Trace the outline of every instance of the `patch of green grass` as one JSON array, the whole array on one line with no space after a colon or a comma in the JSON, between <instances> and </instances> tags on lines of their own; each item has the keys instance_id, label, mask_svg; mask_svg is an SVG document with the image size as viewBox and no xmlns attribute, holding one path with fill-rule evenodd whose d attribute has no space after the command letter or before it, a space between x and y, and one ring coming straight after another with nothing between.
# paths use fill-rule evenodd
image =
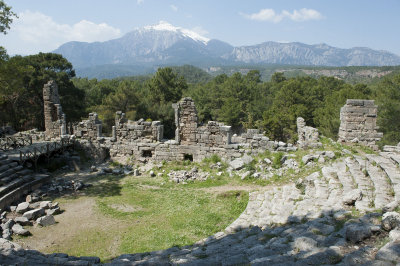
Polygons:
<instances>
[{"instance_id":1,"label":"patch of green grass","mask_svg":"<svg viewBox=\"0 0 400 266\"><path fill-rule=\"evenodd\" d=\"M373 199L371 199L368 205L369 208L375 208L375 204Z\"/></svg>"},{"instance_id":2,"label":"patch of green grass","mask_svg":"<svg viewBox=\"0 0 400 266\"><path fill-rule=\"evenodd\" d=\"M348 145L342 145L343 147L344 148L350 151L351 153L356 155L360 153L358 151L355 147Z\"/></svg>"},{"instance_id":3,"label":"patch of green grass","mask_svg":"<svg viewBox=\"0 0 400 266\"><path fill-rule=\"evenodd\" d=\"M273 154L272 166L277 169L281 167L282 166L282 162L281 162L284 155L284 153L282 152L278 152Z\"/></svg>"},{"instance_id":4,"label":"patch of green grass","mask_svg":"<svg viewBox=\"0 0 400 266\"><path fill-rule=\"evenodd\" d=\"M311 231L313 234L318 235L323 235L323 233L319 230L317 228L313 228Z\"/></svg>"},{"instance_id":5,"label":"patch of green grass","mask_svg":"<svg viewBox=\"0 0 400 266\"><path fill-rule=\"evenodd\" d=\"M123 166L120 162L114 161L110 161L109 165L112 167L117 168L123 167Z\"/></svg>"},{"instance_id":6,"label":"patch of green grass","mask_svg":"<svg viewBox=\"0 0 400 266\"><path fill-rule=\"evenodd\" d=\"M111 175L103 177L90 188L85 191L88 197L94 197L96 201L96 212L100 220L114 221L115 226L104 226L100 223L95 229L86 229L76 234L74 238L68 240L63 247L53 247L48 252L64 252L77 256L99 256L102 261L107 261L117 254L128 253L149 252L155 250L165 249L175 246L183 246L192 244L197 241L224 229L240 215L247 206L248 198L248 192L234 190L221 192L208 193L205 188L225 184L227 177L212 179L202 182L196 182L183 186L172 183L162 184L163 178L135 177L131 176L120 178ZM80 199L64 198L60 202L68 203L72 200Z\"/></svg>"},{"instance_id":7,"label":"patch of green grass","mask_svg":"<svg viewBox=\"0 0 400 266\"><path fill-rule=\"evenodd\" d=\"M116 218L139 219L141 222L130 228L129 234L124 235L120 248L122 253L127 253L142 252L168 248L172 246L182 246L191 244L196 241L223 229L231 222L240 215L247 205L248 196L238 192L226 193L221 196L214 196L202 191L186 189L185 190L179 189L164 189L153 191L126 191L126 196L121 198L105 199L100 199L98 203L107 205L111 202L122 202L137 205L144 209L142 212L137 212L125 214L119 213L114 210L105 209L101 212Z\"/></svg>"},{"instance_id":8,"label":"patch of green grass","mask_svg":"<svg viewBox=\"0 0 400 266\"><path fill-rule=\"evenodd\" d=\"M215 154L211 155L211 156L204 159L203 160L202 162L206 164L211 164L209 163L215 164L222 161L220 157L216 154Z\"/></svg>"},{"instance_id":9,"label":"patch of green grass","mask_svg":"<svg viewBox=\"0 0 400 266\"><path fill-rule=\"evenodd\" d=\"M355 208L357 207L352 207L351 212L352 218L357 218L362 216L361 212L357 209Z\"/></svg>"},{"instance_id":10,"label":"patch of green grass","mask_svg":"<svg viewBox=\"0 0 400 266\"><path fill-rule=\"evenodd\" d=\"M385 245L390 242L390 238L387 236L388 237L384 237L379 239L375 242L375 247L378 249L382 248Z\"/></svg>"},{"instance_id":11,"label":"patch of green grass","mask_svg":"<svg viewBox=\"0 0 400 266\"><path fill-rule=\"evenodd\" d=\"M367 146L363 145L357 145L358 149L359 149L363 152L367 154L376 154L378 153L371 148Z\"/></svg>"},{"instance_id":12,"label":"patch of green grass","mask_svg":"<svg viewBox=\"0 0 400 266\"><path fill-rule=\"evenodd\" d=\"M344 219L342 220L335 220L334 228L334 232L338 232L339 231L343 228L345 223L346 223L346 220Z\"/></svg>"}]
</instances>

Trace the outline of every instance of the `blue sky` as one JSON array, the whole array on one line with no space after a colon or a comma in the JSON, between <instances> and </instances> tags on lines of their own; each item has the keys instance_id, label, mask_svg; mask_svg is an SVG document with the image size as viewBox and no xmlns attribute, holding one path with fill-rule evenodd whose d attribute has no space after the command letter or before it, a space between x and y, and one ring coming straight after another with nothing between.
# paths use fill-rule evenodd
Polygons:
<instances>
[{"instance_id":1,"label":"blue sky","mask_svg":"<svg viewBox=\"0 0 400 266\"><path fill-rule=\"evenodd\" d=\"M70 0L5 0L6 4L12 7L14 12L20 15L14 22L8 34L0 36L0 45L4 46L10 54L32 54L40 51L48 53L67 41L103 41L119 37L133 29L156 24L160 21L166 21L173 25L195 31L209 38L225 41L235 46L257 44L267 41L292 42L296 41L311 44L325 43L336 47L345 48L360 46L389 51L400 55L400 15L400 0L281 0L277 1L259 0L203 0L199 1L189 0Z\"/></svg>"}]
</instances>

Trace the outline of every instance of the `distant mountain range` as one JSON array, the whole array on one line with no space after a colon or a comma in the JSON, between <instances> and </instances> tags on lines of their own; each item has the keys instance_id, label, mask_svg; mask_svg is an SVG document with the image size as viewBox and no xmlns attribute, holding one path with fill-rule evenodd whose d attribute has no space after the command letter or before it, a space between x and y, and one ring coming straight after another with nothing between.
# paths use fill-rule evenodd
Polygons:
<instances>
[{"instance_id":1,"label":"distant mountain range","mask_svg":"<svg viewBox=\"0 0 400 266\"><path fill-rule=\"evenodd\" d=\"M228 43L213 39L211 40L192 31L174 26L166 22L160 22L159 24L134 30L117 39L101 42L88 43L84 42L69 42L62 45L53 52L61 54L72 63L77 72L78 76L99 77L109 77L143 74L155 71L160 66L189 64L205 68L215 66L244 65L269 65L273 64L284 65L329 66L387 66L400 65L400 57L390 52L373 50L369 48L359 47L348 49L341 49L324 44L310 45L296 42L290 43L266 42L258 45L234 47Z\"/></svg>"}]
</instances>

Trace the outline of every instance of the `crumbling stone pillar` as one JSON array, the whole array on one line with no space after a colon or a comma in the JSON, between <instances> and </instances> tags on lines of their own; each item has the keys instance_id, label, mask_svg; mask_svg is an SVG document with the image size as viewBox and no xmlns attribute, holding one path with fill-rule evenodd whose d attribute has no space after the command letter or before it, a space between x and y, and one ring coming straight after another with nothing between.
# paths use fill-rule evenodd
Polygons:
<instances>
[{"instance_id":1,"label":"crumbling stone pillar","mask_svg":"<svg viewBox=\"0 0 400 266\"><path fill-rule=\"evenodd\" d=\"M175 111L175 123L177 128L176 131L175 139L178 143L185 144L196 144L196 133L198 125L198 117L197 112L194 101L190 97L186 97L182 99L182 100L175 104L172 105Z\"/></svg>"},{"instance_id":2,"label":"crumbling stone pillar","mask_svg":"<svg viewBox=\"0 0 400 266\"><path fill-rule=\"evenodd\" d=\"M306 125L304 118L298 116L297 121L298 141L299 146L302 148L311 147L309 148L314 148L322 146L322 145L319 141L319 134L318 129L311 127Z\"/></svg>"},{"instance_id":3,"label":"crumbling stone pillar","mask_svg":"<svg viewBox=\"0 0 400 266\"><path fill-rule=\"evenodd\" d=\"M44 109L45 129L45 133L46 139L57 138L61 136L66 134L66 119L65 115L62 111L62 109L59 98L58 90L58 86L54 80L50 80L49 82L44 85L43 91Z\"/></svg>"},{"instance_id":4,"label":"crumbling stone pillar","mask_svg":"<svg viewBox=\"0 0 400 266\"><path fill-rule=\"evenodd\" d=\"M373 148L377 149L376 142L380 140L383 136L383 133L377 132L378 128L380 128L376 125L377 115L377 111L378 107L374 104L374 100L347 99L346 104L341 109L340 114L340 118L341 122L339 130L339 141L346 142L359 142L369 146Z\"/></svg>"}]
</instances>

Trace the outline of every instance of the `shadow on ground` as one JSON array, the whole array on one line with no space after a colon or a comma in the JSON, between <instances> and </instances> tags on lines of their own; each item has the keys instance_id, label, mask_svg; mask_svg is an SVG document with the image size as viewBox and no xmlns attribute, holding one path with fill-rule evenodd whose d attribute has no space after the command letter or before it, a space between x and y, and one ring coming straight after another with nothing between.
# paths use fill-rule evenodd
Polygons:
<instances>
[{"instance_id":1,"label":"shadow on ground","mask_svg":"<svg viewBox=\"0 0 400 266\"><path fill-rule=\"evenodd\" d=\"M220 232L190 246L174 247L164 250L133 254L125 254L113 259L110 263L114 265L171 265L175 264L194 265L328 265L336 264L341 265L394 265L400 257L400 242L394 242L388 243L387 232L380 229L376 230L376 225L380 223L380 213L370 213L359 218L355 217L348 217L338 219L333 216L334 211L325 211L319 218L311 219L304 217L291 217L291 221L301 221L262 228L255 226L244 228L237 228L231 233ZM66 254L55 254L45 255L37 251L25 250L5 249L3 243L0 260L4 264L28 264L37 263L46 265L80 263L96 264L100 261L95 258L66 256ZM384 248L378 250L385 244Z\"/></svg>"}]
</instances>

